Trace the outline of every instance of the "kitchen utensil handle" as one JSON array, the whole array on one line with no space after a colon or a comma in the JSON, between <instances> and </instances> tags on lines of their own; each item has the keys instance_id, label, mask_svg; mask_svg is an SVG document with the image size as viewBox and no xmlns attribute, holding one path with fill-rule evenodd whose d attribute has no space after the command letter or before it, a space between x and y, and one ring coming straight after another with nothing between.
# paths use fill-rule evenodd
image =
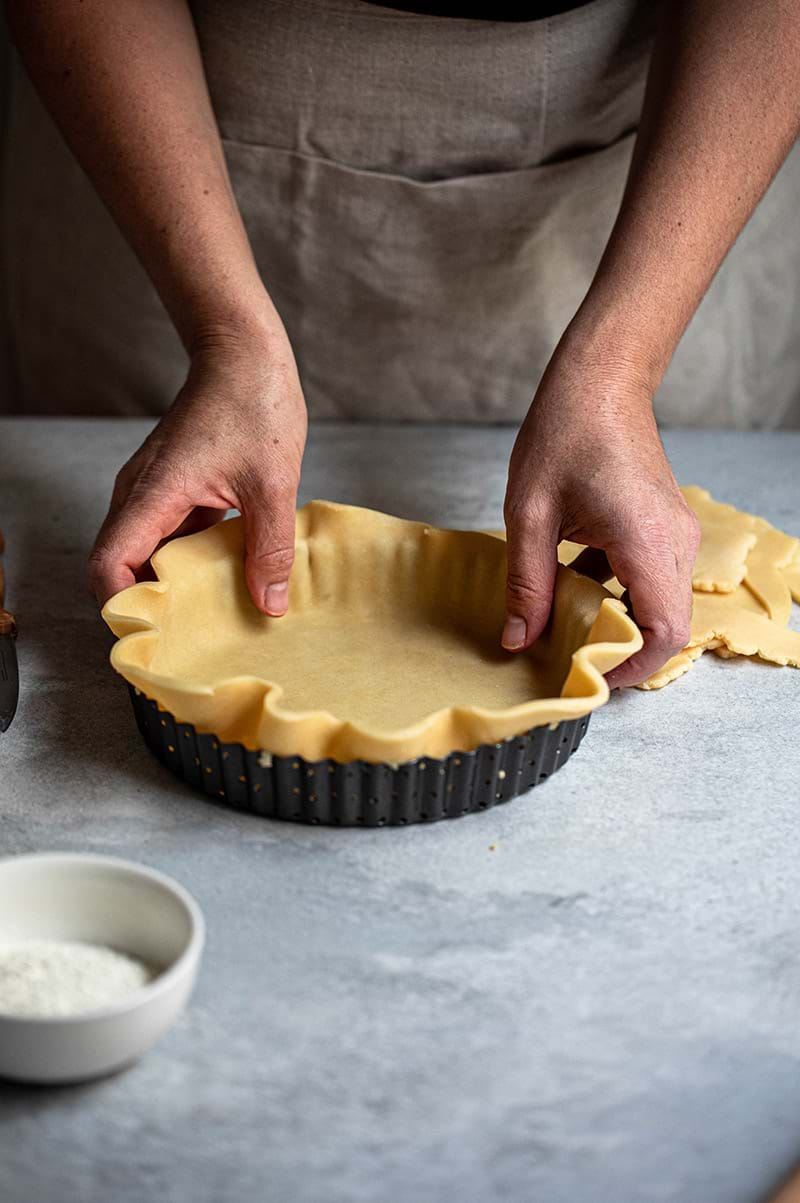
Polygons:
<instances>
[{"instance_id":1,"label":"kitchen utensil handle","mask_svg":"<svg viewBox=\"0 0 800 1203\"><path fill-rule=\"evenodd\" d=\"M4 538L1 530L0 532L0 636L7 635L16 635L16 623L12 614L3 608L5 596L5 578L2 560L2 555L4 548Z\"/></svg>"}]
</instances>

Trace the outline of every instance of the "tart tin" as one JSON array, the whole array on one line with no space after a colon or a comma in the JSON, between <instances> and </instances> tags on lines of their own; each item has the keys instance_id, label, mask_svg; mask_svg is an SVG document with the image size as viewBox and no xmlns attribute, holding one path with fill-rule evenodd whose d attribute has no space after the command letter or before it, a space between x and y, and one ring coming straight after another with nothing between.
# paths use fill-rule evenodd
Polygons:
<instances>
[{"instance_id":1,"label":"tart tin","mask_svg":"<svg viewBox=\"0 0 800 1203\"><path fill-rule=\"evenodd\" d=\"M588 727L590 715L536 728L500 743L482 745L470 752L456 751L441 759L423 757L397 764L356 761L342 763L329 759L309 762L298 756L280 757L244 748L241 744L221 742L215 735L199 733L193 725L180 722L133 686L128 686L139 729L150 750L179 777L219 802L266 817L315 824L374 827L436 821L486 810L532 789L557 771L579 746Z\"/></svg>"}]
</instances>

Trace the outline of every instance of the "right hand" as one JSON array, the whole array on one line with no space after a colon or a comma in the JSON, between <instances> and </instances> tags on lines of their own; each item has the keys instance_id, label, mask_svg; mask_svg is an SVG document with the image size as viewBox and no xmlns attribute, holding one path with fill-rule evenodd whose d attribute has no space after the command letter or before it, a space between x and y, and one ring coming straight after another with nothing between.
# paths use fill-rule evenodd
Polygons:
<instances>
[{"instance_id":1,"label":"right hand","mask_svg":"<svg viewBox=\"0 0 800 1203\"><path fill-rule=\"evenodd\" d=\"M307 429L307 413L293 355L285 335L265 346L246 338L222 336L207 340L193 355L187 381L170 409L117 476L108 514L98 534L89 562L89 584L101 605L117 592L134 583L153 552L170 536L210 525L232 507L240 510L244 521L246 582L253 601L260 612L278 617L287 611L289 578L294 556L296 498Z\"/></svg>"},{"instance_id":2,"label":"right hand","mask_svg":"<svg viewBox=\"0 0 800 1203\"><path fill-rule=\"evenodd\" d=\"M582 361L580 350L558 348L545 373L512 453L505 507L508 553L507 622L502 643L510 651L527 649L540 635L550 614L557 567L557 542L567 539L605 552L612 572L628 592L635 620L645 636L643 649L607 675L610 688L639 684L689 643L692 608L692 569L699 542L699 524L680 492L659 438L653 413L651 391L629 365L608 367Z\"/></svg>"}]
</instances>

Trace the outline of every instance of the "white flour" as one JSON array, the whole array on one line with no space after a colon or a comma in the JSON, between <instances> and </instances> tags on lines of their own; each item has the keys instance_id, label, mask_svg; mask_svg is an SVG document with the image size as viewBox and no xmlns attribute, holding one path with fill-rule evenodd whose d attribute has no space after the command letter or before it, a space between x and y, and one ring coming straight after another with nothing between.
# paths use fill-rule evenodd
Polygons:
<instances>
[{"instance_id":1,"label":"white flour","mask_svg":"<svg viewBox=\"0 0 800 1203\"><path fill-rule=\"evenodd\" d=\"M64 1016L95 1009L117 1001L149 982L155 974L143 962L107 947L88 943L50 940L32 940L0 946L0 1013L28 1017Z\"/></svg>"}]
</instances>

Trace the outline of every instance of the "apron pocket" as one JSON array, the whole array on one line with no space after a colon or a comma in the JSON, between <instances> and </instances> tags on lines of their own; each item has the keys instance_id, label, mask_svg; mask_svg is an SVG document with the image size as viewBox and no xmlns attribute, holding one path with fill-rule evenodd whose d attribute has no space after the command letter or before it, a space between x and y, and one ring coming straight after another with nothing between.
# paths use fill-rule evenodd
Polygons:
<instances>
[{"instance_id":1,"label":"apron pocket","mask_svg":"<svg viewBox=\"0 0 800 1203\"><path fill-rule=\"evenodd\" d=\"M588 288L616 215L635 135L628 134L608 147L550 165L425 182L343 166L329 160L253 144L224 141L229 167L260 271L290 334L312 416L396 419L518 420L523 416L553 348Z\"/></svg>"}]
</instances>

